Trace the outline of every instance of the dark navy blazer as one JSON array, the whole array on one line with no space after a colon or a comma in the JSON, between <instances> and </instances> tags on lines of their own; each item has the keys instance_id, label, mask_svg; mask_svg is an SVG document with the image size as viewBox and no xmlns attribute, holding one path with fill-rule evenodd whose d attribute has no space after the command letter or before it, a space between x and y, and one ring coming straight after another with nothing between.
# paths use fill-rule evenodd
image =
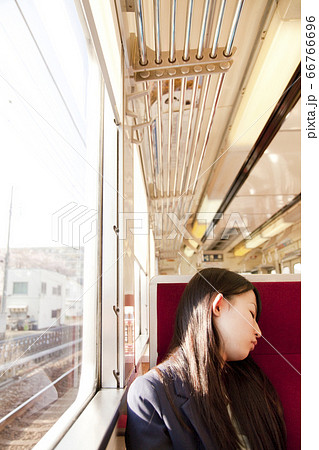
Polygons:
<instances>
[{"instance_id":1,"label":"dark navy blazer","mask_svg":"<svg viewBox=\"0 0 319 450\"><path fill-rule=\"evenodd\" d=\"M182 426L175 414L169 401L163 385L156 370L153 369L145 375L137 378L132 384L128 392L127 405L127 418L126 437L125 437L127 449L140 450L153 450L172 449L184 450L193 449L205 449L216 450L219 449L207 431L196 411L190 393L188 386L184 385L179 378L173 379L169 389L173 401L176 407L181 413L191 431ZM158 367L165 370L165 363Z\"/></svg>"}]
</instances>

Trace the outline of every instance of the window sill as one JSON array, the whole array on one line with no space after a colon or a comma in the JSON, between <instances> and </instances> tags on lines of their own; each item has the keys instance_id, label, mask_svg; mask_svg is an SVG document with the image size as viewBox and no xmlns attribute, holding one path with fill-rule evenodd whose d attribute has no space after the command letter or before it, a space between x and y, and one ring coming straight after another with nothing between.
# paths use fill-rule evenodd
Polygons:
<instances>
[{"instance_id":1,"label":"window sill","mask_svg":"<svg viewBox=\"0 0 319 450\"><path fill-rule=\"evenodd\" d=\"M92 450L106 448L117 422L119 415L119 409L126 389L108 389L104 388L97 392L97 393L70 429L55 448L57 450L64 450L70 448L75 448L78 450L87 450L88 448Z\"/></svg>"}]
</instances>

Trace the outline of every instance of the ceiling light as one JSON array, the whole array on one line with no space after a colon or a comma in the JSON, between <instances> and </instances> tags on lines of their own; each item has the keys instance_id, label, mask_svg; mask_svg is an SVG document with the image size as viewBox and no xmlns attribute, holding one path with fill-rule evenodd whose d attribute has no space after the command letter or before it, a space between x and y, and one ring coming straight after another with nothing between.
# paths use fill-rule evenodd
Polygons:
<instances>
[{"instance_id":1,"label":"ceiling light","mask_svg":"<svg viewBox=\"0 0 319 450\"><path fill-rule=\"evenodd\" d=\"M199 209L191 231L192 236L197 239L201 239L210 223L212 221L222 202L222 199L210 199L208 195L206 195Z\"/></svg>"},{"instance_id":2,"label":"ceiling light","mask_svg":"<svg viewBox=\"0 0 319 450\"><path fill-rule=\"evenodd\" d=\"M206 195L199 209L199 212L206 212L204 213L211 212L209 213L215 214L220 206L222 202L222 199L210 199L208 195Z\"/></svg>"},{"instance_id":3,"label":"ceiling light","mask_svg":"<svg viewBox=\"0 0 319 450\"><path fill-rule=\"evenodd\" d=\"M193 226L193 227L191 231L192 234L195 238L200 239L204 234L206 230L207 226L207 224L205 223L199 223L196 219Z\"/></svg>"},{"instance_id":4,"label":"ceiling light","mask_svg":"<svg viewBox=\"0 0 319 450\"><path fill-rule=\"evenodd\" d=\"M184 237L183 241L184 245L190 248L195 251L198 247L198 245L199 245L197 241L190 239L185 239Z\"/></svg>"},{"instance_id":5,"label":"ceiling light","mask_svg":"<svg viewBox=\"0 0 319 450\"><path fill-rule=\"evenodd\" d=\"M248 249L252 249L257 247L261 245L268 240L267 238L263 238L262 236L258 234L258 235L251 239L246 241L245 246Z\"/></svg>"},{"instance_id":6,"label":"ceiling light","mask_svg":"<svg viewBox=\"0 0 319 450\"><path fill-rule=\"evenodd\" d=\"M235 247L234 252L234 256L239 256L237 257L243 256L248 253L251 249L247 249L244 245L240 245L242 246Z\"/></svg>"},{"instance_id":7,"label":"ceiling light","mask_svg":"<svg viewBox=\"0 0 319 450\"><path fill-rule=\"evenodd\" d=\"M287 228L294 224L290 223L292 222L285 222L283 218L282 218L267 226L263 231L262 229L261 236L264 238L269 238L274 236L285 230Z\"/></svg>"},{"instance_id":8,"label":"ceiling light","mask_svg":"<svg viewBox=\"0 0 319 450\"><path fill-rule=\"evenodd\" d=\"M282 9L278 6L275 12L268 30L265 39L246 87L245 92L230 132L229 137L230 144L236 144L236 147L251 146L256 142L256 140L272 112L300 61L301 48L300 31L300 16L299 12L300 8L296 8L297 1L291 1L289 6L282 15ZM276 74L276 84L273 83L273 78L275 72ZM298 18L293 11L298 11ZM296 17L290 17L293 13ZM288 17L294 20L287 20ZM253 97L254 101L250 101Z\"/></svg>"},{"instance_id":9,"label":"ceiling light","mask_svg":"<svg viewBox=\"0 0 319 450\"><path fill-rule=\"evenodd\" d=\"M184 252L185 256L189 258L192 257L195 252L194 250L186 246L185 245Z\"/></svg>"},{"instance_id":10,"label":"ceiling light","mask_svg":"<svg viewBox=\"0 0 319 450\"><path fill-rule=\"evenodd\" d=\"M277 163L279 159L279 155L277 154L270 154L268 155L270 160L272 161L270 162Z\"/></svg>"}]
</instances>

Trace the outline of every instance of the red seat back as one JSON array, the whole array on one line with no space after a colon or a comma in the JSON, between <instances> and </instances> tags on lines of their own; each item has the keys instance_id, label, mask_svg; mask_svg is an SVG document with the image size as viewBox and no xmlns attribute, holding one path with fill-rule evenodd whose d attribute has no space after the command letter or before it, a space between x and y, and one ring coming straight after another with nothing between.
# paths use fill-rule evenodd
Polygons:
<instances>
[{"instance_id":1,"label":"red seat back","mask_svg":"<svg viewBox=\"0 0 319 450\"><path fill-rule=\"evenodd\" d=\"M301 302L300 281L260 281L260 275L255 282L254 276L247 276L259 290L262 302L262 311L259 323L263 336L259 341L258 345L252 355L255 360L267 375L275 387L281 399L283 405L287 429L289 450L296 450L300 448L301 436L300 426L301 422L300 414L301 404L301 384L300 375L301 363L300 359L301 345ZM165 282L163 276L163 282L156 283L156 299L151 298L151 302L157 301L157 343L158 363L163 359L167 351L173 332L175 314L178 303L187 283L183 282Z\"/></svg>"}]
</instances>

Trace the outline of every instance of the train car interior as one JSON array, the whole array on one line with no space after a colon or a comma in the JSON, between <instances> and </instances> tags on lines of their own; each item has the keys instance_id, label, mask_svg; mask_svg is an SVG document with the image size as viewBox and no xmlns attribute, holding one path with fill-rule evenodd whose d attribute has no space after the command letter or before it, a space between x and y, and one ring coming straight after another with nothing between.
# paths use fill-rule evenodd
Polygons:
<instances>
[{"instance_id":1,"label":"train car interior","mask_svg":"<svg viewBox=\"0 0 319 450\"><path fill-rule=\"evenodd\" d=\"M134 379L156 365L165 354L170 340L176 307L187 282L200 268L222 267L249 277L262 293L264 341L254 356L274 384L284 405L289 450L300 449L301 188L301 0L44 0L3 0L0 5L0 46L3 57L0 66L2 140L6 155L1 165L2 179L0 264L0 389L1 393L0 448L73 449L125 449L126 399L127 389ZM289 310L284 326L278 320ZM277 320L271 319L275 307Z\"/></svg>"}]
</instances>

